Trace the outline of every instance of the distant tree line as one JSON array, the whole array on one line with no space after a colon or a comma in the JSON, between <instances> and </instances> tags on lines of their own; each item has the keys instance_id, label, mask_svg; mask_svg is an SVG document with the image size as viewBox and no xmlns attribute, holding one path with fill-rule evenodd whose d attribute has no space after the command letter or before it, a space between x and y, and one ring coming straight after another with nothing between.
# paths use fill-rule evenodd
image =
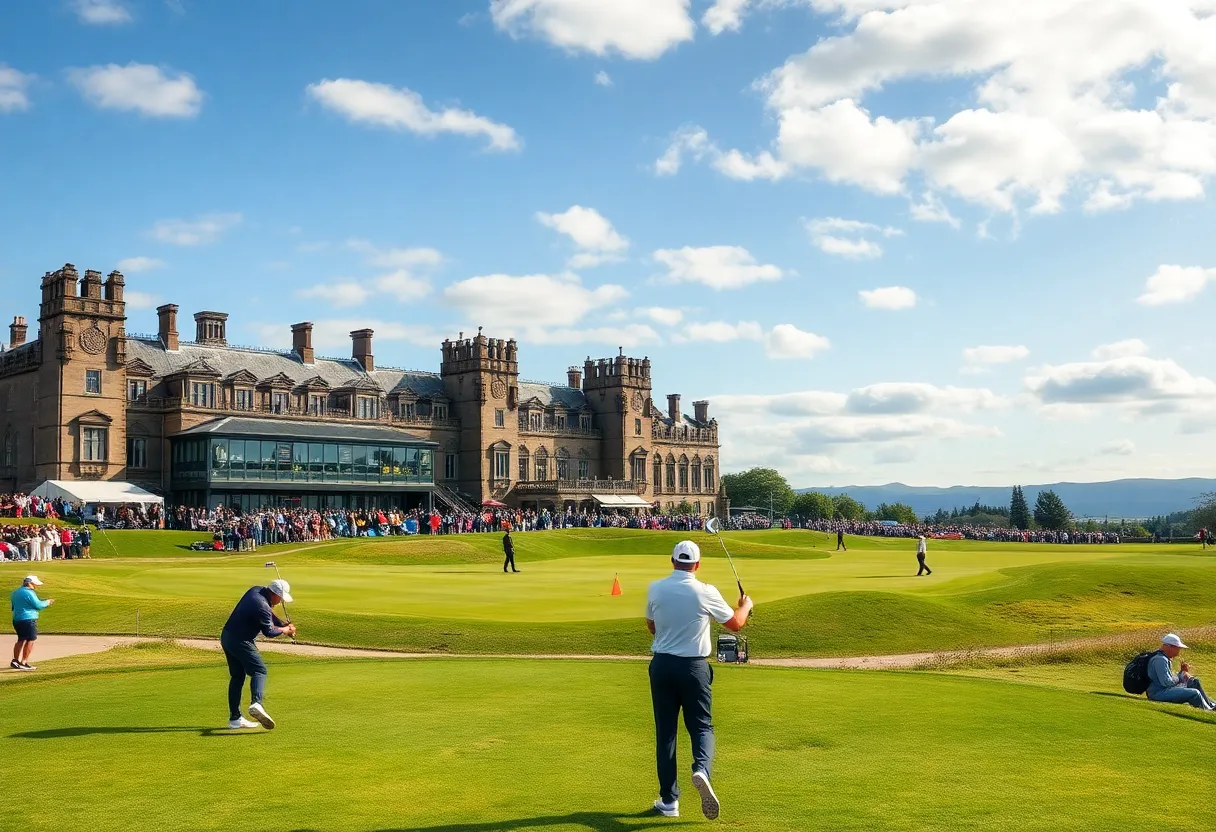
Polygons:
<instances>
[{"instance_id":1,"label":"distant tree line","mask_svg":"<svg viewBox=\"0 0 1216 832\"><path fill-rule=\"evenodd\" d=\"M913 508L901 502L879 504L871 510L848 494L829 495L814 491L796 493L777 469L757 467L740 473L723 475L722 483L733 508L750 507L764 514L771 512L773 517L792 517L807 521L833 520L852 521L871 521L888 520L911 526L920 523L943 526L956 525L1061 531L1077 529L1088 532L1113 531L1126 536L1148 536L1171 523L1180 524L1184 516L1189 531L1199 528L1196 524L1201 517L1207 528L1216 529L1216 493L1205 495L1196 509L1159 519L1160 524L1130 524L1124 521L1100 522L1091 519L1079 524L1064 502L1054 490L1048 489L1039 492L1032 508L1028 503L1021 486L1012 487L1009 506L982 505L978 500L972 505L939 511L919 517Z\"/></svg>"}]
</instances>

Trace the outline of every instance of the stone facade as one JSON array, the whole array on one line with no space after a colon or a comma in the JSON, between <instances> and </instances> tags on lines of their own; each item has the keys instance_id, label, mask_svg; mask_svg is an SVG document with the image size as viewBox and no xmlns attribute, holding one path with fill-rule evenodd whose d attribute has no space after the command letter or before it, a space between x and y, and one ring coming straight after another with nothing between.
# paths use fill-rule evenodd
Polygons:
<instances>
[{"instance_id":1,"label":"stone facade","mask_svg":"<svg viewBox=\"0 0 1216 832\"><path fill-rule=\"evenodd\" d=\"M311 322L292 326L292 351L237 347L227 343L227 314L205 310L194 315L195 339L180 339L177 305L161 306L156 335L135 335L125 332L124 276L87 271L82 278L71 264L43 277L38 336L30 341L24 317L13 319L9 348L0 355L0 490L30 490L45 479L117 479L131 481L173 499L169 459L174 436L227 416L303 420L335 426L377 424L436 444L435 484L475 502L492 499L516 506L587 507L606 495L625 502L653 504L665 510L686 502L702 514L723 513L717 422L709 417L707 402L695 401L693 416L681 412L679 395L669 396L663 409L652 398L650 361L619 355L570 368L565 386L520 379L517 342L478 335L443 341L438 374L376 367L371 329L354 331L350 359L321 358L313 352Z\"/></svg>"}]
</instances>

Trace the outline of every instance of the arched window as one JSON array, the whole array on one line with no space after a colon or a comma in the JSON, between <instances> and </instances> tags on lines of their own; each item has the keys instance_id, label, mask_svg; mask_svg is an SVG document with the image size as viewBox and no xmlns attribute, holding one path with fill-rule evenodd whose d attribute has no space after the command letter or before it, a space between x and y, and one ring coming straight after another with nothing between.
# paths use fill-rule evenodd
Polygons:
<instances>
[{"instance_id":1,"label":"arched window","mask_svg":"<svg viewBox=\"0 0 1216 832\"><path fill-rule=\"evenodd\" d=\"M569 453L564 447L557 450L556 477L559 480L565 481L570 479Z\"/></svg>"},{"instance_id":2,"label":"arched window","mask_svg":"<svg viewBox=\"0 0 1216 832\"><path fill-rule=\"evenodd\" d=\"M518 453L519 482L527 482L530 478L530 466L531 462L529 453L526 447L520 446Z\"/></svg>"},{"instance_id":3,"label":"arched window","mask_svg":"<svg viewBox=\"0 0 1216 832\"><path fill-rule=\"evenodd\" d=\"M713 457L708 457L705 462L704 467L704 486L706 491L714 491L716 487L715 483L714 462Z\"/></svg>"},{"instance_id":4,"label":"arched window","mask_svg":"<svg viewBox=\"0 0 1216 832\"><path fill-rule=\"evenodd\" d=\"M668 454L666 461L666 469L665 486L669 489L674 490L676 486L676 463L673 455Z\"/></svg>"},{"instance_id":5,"label":"arched window","mask_svg":"<svg viewBox=\"0 0 1216 832\"><path fill-rule=\"evenodd\" d=\"M691 487L693 492L700 492L702 487L702 461L699 455L695 455L691 462Z\"/></svg>"},{"instance_id":6,"label":"arched window","mask_svg":"<svg viewBox=\"0 0 1216 832\"><path fill-rule=\"evenodd\" d=\"M689 461L686 455L682 454L678 462L678 483L681 491L687 491L689 486Z\"/></svg>"},{"instance_id":7,"label":"arched window","mask_svg":"<svg viewBox=\"0 0 1216 832\"><path fill-rule=\"evenodd\" d=\"M662 457L656 454L653 464L653 485L655 489L661 488L662 482Z\"/></svg>"},{"instance_id":8,"label":"arched window","mask_svg":"<svg viewBox=\"0 0 1216 832\"><path fill-rule=\"evenodd\" d=\"M549 478L548 455L546 448L542 447L536 452L535 459L535 479L538 481L547 481Z\"/></svg>"}]
</instances>

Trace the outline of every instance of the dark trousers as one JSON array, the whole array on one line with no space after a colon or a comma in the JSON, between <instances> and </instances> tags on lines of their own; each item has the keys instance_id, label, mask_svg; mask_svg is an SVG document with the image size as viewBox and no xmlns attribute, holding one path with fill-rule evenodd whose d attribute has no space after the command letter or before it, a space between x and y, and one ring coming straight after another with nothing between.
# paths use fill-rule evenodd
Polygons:
<instances>
[{"instance_id":1,"label":"dark trousers","mask_svg":"<svg viewBox=\"0 0 1216 832\"><path fill-rule=\"evenodd\" d=\"M649 672L656 732L656 759L661 799L668 804L678 798L676 745L680 713L683 709L684 723L691 740L694 772L701 769L709 777L714 753L714 737L712 721L712 666L703 658L686 658L665 654L656 654L650 663Z\"/></svg>"},{"instance_id":2,"label":"dark trousers","mask_svg":"<svg viewBox=\"0 0 1216 832\"><path fill-rule=\"evenodd\" d=\"M251 703L261 703L264 695L267 669L253 641L242 641L224 632L221 636L221 645L226 658L230 674L230 680L228 688L228 699L231 721L241 718L241 700L246 676L250 679Z\"/></svg>"},{"instance_id":3,"label":"dark trousers","mask_svg":"<svg viewBox=\"0 0 1216 832\"><path fill-rule=\"evenodd\" d=\"M505 558L503 568L504 573L509 569L517 572L514 560L514 551L509 551L505 553Z\"/></svg>"},{"instance_id":4,"label":"dark trousers","mask_svg":"<svg viewBox=\"0 0 1216 832\"><path fill-rule=\"evenodd\" d=\"M924 574L931 574L931 570L926 563L926 555L918 553L917 558L919 566L917 576Z\"/></svg>"},{"instance_id":5,"label":"dark trousers","mask_svg":"<svg viewBox=\"0 0 1216 832\"><path fill-rule=\"evenodd\" d=\"M837 549L838 551L842 549L847 551L847 547L845 544L843 537L837 537Z\"/></svg>"}]
</instances>

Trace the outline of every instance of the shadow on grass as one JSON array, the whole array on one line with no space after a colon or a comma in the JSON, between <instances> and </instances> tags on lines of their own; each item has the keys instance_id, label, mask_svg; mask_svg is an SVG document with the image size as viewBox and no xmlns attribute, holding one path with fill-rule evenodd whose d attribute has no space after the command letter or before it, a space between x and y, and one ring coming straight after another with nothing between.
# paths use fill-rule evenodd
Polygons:
<instances>
[{"instance_id":1,"label":"shadow on grass","mask_svg":"<svg viewBox=\"0 0 1216 832\"><path fill-rule=\"evenodd\" d=\"M1211 712L1202 711L1198 709L1183 705L1177 709L1153 708L1158 713L1173 717L1202 723L1210 725L1216 725L1216 719ZM1133 701L1140 700L1141 697L1121 693L1104 691L1091 691L1095 695ZM1172 704L1170 703L1155 703L1159 704Z\"/></svg>"},{"instance_id":2,"label":"shadow on grass","mask_svg":"<svg viewBox=\"0 0 1216 832\"><path fill-rule=\"evenodd\" d=\"M97 735L184 733L196 733L202 737L247 736L266 733L263 731L254 731L236 729L192 726L135 727L90 726L88 727L70 727L22 732L9 735L8 739L53 739Z\"/></svg>"},{"instance_id":3,"label":"shadow on grass","mask_svg":"<svg viewBox=\"0 0 1216 832\"><path fill-rule=\"evenodd\" d=\"M859 579L890 579L907 577L909 575L905 574L893 575L873 575L855 576Z\"/></svg>"},{"instance_id":4,"label":"shadow on grass","mask_svg":"<svg viewBox=\"0 0 1216 832\"><path fill-rule=\"evenodd\" d=\"M373 832L509 832L513 830L540 829L547 827L580 826L593 832L632 832L639 830L687 825L685 821L675 821L662 817L651 811L632 814L593 812L579 812L568 814L509 820L465 823L421 827L404 827L375 830ZM297 829L290 832L319 832L312 829Z\"/></svg>"}]
</instances>

